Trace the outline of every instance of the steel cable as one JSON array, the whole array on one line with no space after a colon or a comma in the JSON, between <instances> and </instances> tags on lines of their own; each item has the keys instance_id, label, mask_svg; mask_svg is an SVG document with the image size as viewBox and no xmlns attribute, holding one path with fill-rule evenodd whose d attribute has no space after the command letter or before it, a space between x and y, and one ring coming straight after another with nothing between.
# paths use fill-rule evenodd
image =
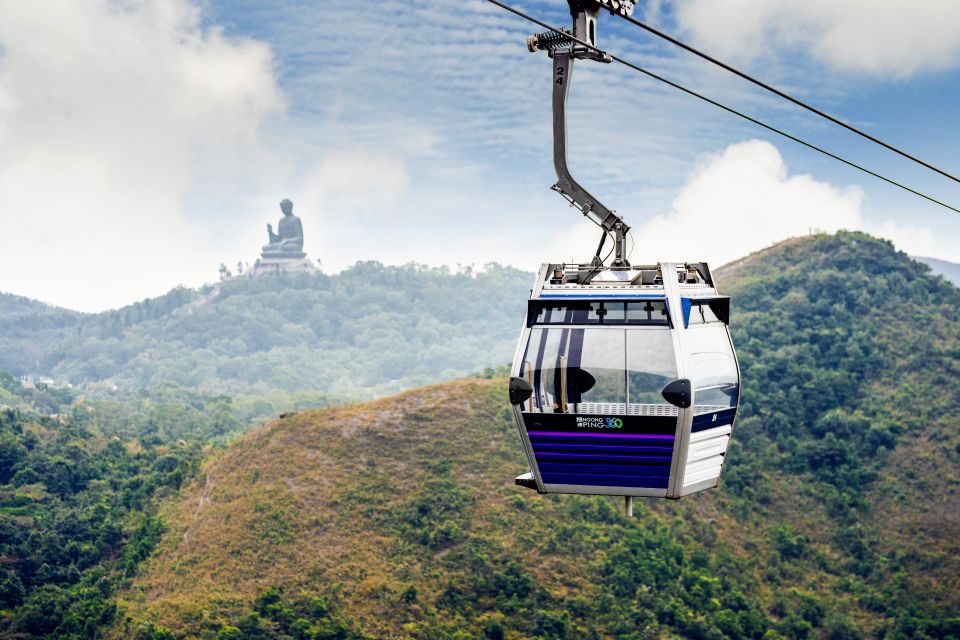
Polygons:
<instances>
[{"instance_id":1,"label":"steel cable","mask_svg":"<svg viewBox=\"0 0 960 640\"><path fill-rule=\"evenodd\" d=\"M960 183L960 178L949 173L839 119L791 95L747 74L693 47L630 16L612 12L616 16L656 36L736 75L771 93L815 114L891 151L947 178L956 182Z\"/></svg>"}]
</instances>

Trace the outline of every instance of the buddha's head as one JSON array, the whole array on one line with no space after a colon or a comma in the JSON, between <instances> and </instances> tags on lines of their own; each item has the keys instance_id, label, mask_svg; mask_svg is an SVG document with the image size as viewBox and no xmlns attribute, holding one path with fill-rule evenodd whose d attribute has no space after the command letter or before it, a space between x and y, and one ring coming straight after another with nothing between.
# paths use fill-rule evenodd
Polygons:
<instances>
[{"instance_id":1,"label":"buddha's head","mask_svg":"<svg viewBox=\"0 0 960 640\"><path fill-rule=\"evenodd\" d=\"M293 203L289 199L285 199L280 202L280 207L284 215L288 216L292 215L293 209Z\"/></svg>"}]
</instances>

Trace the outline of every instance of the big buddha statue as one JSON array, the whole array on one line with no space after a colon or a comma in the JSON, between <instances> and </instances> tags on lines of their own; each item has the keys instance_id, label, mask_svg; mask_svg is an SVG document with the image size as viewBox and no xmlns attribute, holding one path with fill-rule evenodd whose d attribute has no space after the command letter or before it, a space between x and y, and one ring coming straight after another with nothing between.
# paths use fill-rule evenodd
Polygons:
<instances>
[{"instance_id":1,"label":"big buddha statue","mask_svg":"<svg viewBox=\"0 0 960 640\"><path fill-rule=\"evenodd\" d=\"M269 237L269 243L263 246L261 255L265 259L290 258L297 259L303 259L306 255L303 251L303 232L301 220L293 214L293 203L288 199L284 199L279 205L284 216L279 220L276 234L271 224L267 225Z\"/></svg>"}]
</instances>

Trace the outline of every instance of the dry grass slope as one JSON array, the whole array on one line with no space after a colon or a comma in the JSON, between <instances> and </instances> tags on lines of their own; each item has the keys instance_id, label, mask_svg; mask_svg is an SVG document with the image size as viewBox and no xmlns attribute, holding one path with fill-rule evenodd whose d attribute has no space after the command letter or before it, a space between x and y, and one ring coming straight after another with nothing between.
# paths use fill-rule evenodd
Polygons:
<instances>
[{"instance_id":1,"label":"dry grass slope","mask_svg":"<svg viewBox=\"0 0 960 640\"><path fill-rule=\"evenodd\" d=\"M839 568L849 559L834 546L829 516L820 502L772 474L762 480L770 487L762 502L747 509L722 489L676 503L644 503L633 522L621 519L613 498L542 497L512 485L511 476L526 469L517 437L508 418L503 379L451 383L420 389L368 404L299 413L260 427L224 454L208 462L200 478L164 510L169 529L159 549L120 599L127 616L112 637L129 637L144 625L163 625L191 638L237 620L264 589L280 585L287 593L333 594L343 612L363 632L373 638L433 637L426 631L447 625L472 629L502 617L495 611L478 620L451 620L434 603L442 601L450 584L469 579L473 560L461 555L478 546L503 563L515 558L542 589L564 603L603 597L598 588L607 578L601 568L609 541L636 527L663 528L679 540L695 540L743 583L752 585L750 597L770 606L785 594L830 593L832 606L850 607L850 619L868 629L889 620L857 609L855 596L843 593L848 576ZM465 503L455 522L463 530L441 533L437 544L403 517L426 503L444 503L440 492L462 496ZM910 552L910 539L900 535L900 526L912 531L956 518L922 502L899 504L896 518L877 518L881 537L902 543L901 552ZM782 553L770 530L784 523L803 537L807 561L772 572ZM596 549L577 541L575 515L595 521ZM572 637L588 637L589 621L574 621ZM955 587L936 590L957 605ZM940 557L955 570L955 556ZM417 595L413 602L404 597L412 587ZM439 509L427 517L445 518Z\"/></svg>"},{"instance_id":2,"label":"dry grass slope","mask_svg":"<svg viewBox=\"0 0 960 640\"><path fill-rule=\"evenodd\" d=\"M515 493L508 474L523 471L524 463L503 412L506 408L492 397L502 395L502 381L470 381L420 389L369 404L301 413L261 426L224 455L208 462L199 480L163 512L170 528L158 552L122 600L135 621L145 620L179 629L207 610L222 618L242 609L263 589L280 584L290 591L337 591L346 608L374 636L399 632L399 620L383 596L413 585L428 596L442 588L430 571L431 557L418 561L416 550L403 549L382 525L426 484L430 466L452 463L451 476L464 486L471 504L471 526L481 530L514 526L506 498Z\"/></svg>"}]
</instances>

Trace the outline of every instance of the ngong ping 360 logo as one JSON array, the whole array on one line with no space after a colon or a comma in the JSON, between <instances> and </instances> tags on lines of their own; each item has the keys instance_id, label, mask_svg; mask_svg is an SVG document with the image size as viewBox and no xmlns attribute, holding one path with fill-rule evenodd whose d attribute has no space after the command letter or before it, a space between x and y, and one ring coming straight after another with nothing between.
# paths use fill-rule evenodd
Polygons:
<instances>
[{"instance_id":1,"label":"ngong ping 360 logo","mask_svg":"<svg viewBox=\"0 0 960 640\"><path fill-rule=\"evenodd\" d=\"M579 428L606 429L619 429L623 428L623 422L621 418L615 417L592 417L576 416L576 426Z\"/></svg>"}]
</instances>

